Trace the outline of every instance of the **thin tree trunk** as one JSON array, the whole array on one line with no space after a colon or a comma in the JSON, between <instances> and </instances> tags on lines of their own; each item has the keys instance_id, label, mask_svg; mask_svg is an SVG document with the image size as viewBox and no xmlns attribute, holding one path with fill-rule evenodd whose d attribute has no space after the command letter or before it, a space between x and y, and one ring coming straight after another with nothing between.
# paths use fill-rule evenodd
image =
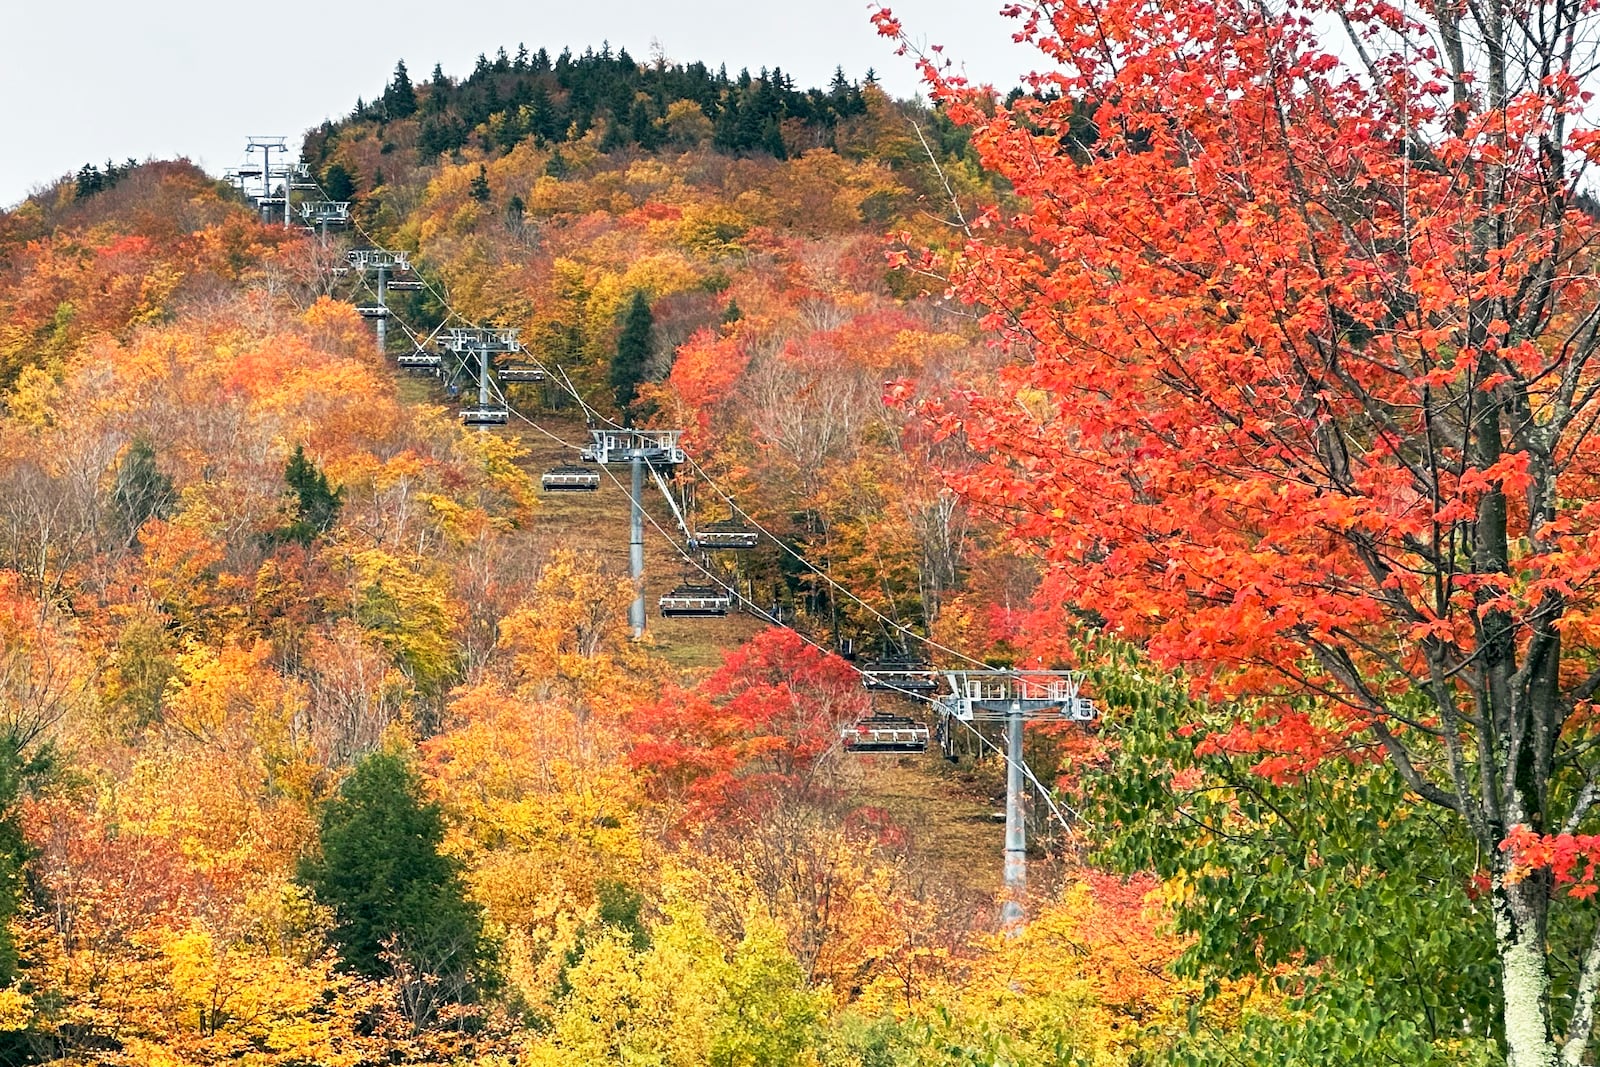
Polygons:
<instances>
[{"instance_id":1,"label":"thin tree trunk","mask_svg":"<svg viewBox=\"0 0 1600 1067\"><path fill-rule=\"evenodd\" d=\"M1558 1049L1551 1033L1549 1015L1550 978L1543 936L1543 883L1538 881L1507 884L1501 871L1494 874L1493 896L1497 952L1501 963L1503 991L1503 1016L1508 1067L1558 1067Z\"/></svg>"}]
</instances>

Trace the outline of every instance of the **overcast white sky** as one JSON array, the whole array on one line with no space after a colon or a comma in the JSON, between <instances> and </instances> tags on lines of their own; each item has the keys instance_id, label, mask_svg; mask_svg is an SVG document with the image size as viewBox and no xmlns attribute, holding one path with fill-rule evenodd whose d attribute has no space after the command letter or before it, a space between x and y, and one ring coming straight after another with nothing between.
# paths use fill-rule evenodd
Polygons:
<instances>
[{"instance_id":1,"label":"overcast white sky","mask_svg":"<svg viewBox=\"0 0 1600 1067\"><path fill-rule=\"evenodd\" d=\"M801 86L824 85L838 64L855 80L871 67L894 95L911 95L917 87L912 65L873 33L865 0L811 0L781 3L737 0L400 0L326 5L217 3L204 0L79 0L70 4L0 0L0 36L6 40L6 61L0 65L0 206L15 205L32 189L89 162L186 156L215 173L239 161L248 135L282 134L292 137L378 93L401 57L418 82L439 62L455 77L469 73L477 56L500 46L581 50L606 40L643 60L657 40L670 59L742 67L781 66ZM941 45L975 79L1008 85L1037 65L1038 53L1010 41L1013 24L996 13L1004 0L899 0L890 5L918 40Z\"/></svg>"}]
</instances>

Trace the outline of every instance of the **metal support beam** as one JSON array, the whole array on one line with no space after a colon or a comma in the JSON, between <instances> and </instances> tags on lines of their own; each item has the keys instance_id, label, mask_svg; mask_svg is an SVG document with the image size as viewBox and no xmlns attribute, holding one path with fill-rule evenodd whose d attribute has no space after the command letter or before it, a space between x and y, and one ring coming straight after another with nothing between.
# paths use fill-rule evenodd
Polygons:
<instances>
[{"instance_id":1,"label":"metal support beam","mask_svg":"<svg viewBox=\"0 0 1600 1067\"><path fill-rule=\"evenodd\" d=\"M663 475L659 469L652 464L650 471L657 485L673 514L674 518L683 534L687 543L692 542L694 535L690 529L686 518Z\"/></svg>"},{"instance_id":2,"label":"metal support beam","mask_svg":"<svg viewBox=\"0 0 1600 1067\"><path fill-rule=\"evenodd\" d=\"M643 638L646 618L644 581L644 528L643 493L644 459L636 452L631 461L630 556L630 575L635 584L636 596L630 608L630 621L635 639Z\"/></svg>"},{"instance_id":3,"label":"metal support beam","mask_svg":"<svg viewBox=\"0 0 1600 1067\"><path fill-rule=\"evenodd\" d=\"M479 349L478 398L479 409L487 409L490 402L490 353L487 347Z\"/></svg>"},{"instance_id":4,"label":"metal support beam","mask_svg":"<svg viewBox=\"0 0 1600 1067\"><path fill-rule=\"evenodd\" d=\"M387 356L387 314L379 316L376 320L376 333L379 356ZM387 268L379 266L377 270L377 300L380 307L387 307L386 298Z\"/></svg>"},{"instance_id":5,"label":"metal support beam","mask_svg":"<svg viewBox=\"0 0 1600 1067\"><path fill-rule=\"evenodd\" d=\"M1023 784L1023 732L1024 716L1020 703L1014 704L1007 721L1007 775L1004 875L1004 897L1000 916L1002 928L1019 928L1024 918L1024 899L1026 891L1026 833L1022 800Z\"/></svg>"}]
</instances>

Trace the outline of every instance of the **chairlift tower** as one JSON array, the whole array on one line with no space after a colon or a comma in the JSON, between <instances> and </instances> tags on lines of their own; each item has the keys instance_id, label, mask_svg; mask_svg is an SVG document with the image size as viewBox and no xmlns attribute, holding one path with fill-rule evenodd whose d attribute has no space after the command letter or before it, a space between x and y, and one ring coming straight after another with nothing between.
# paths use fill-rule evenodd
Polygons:
<instances>
[{"instance_id":1,"label":"chairlift tower","mask_svg":"<svg viewBox=\"0 0 1600 1067\"><path fill-rule=\"evenodd\" d=\"M685 462L687 458L679 443L681 430L644 430L620 428L591 430L592 444L582 454L585 460L607 466L628 463L631 473L630 510L630 575L636 586L636 596L630 608L630 622L635 640L644 636L646 614L644 588L644 512L643 507L644 475L648 468L677 514L676 503L665 485L662 474ZM678 515L680 526L684 520Z\"/></svg>"},{"instance_id":2,"label":"chairlift tower","mask_svg":"<svg viewBox=\"0 0 1600 1067\"><path fill-rule=\"evenodd\" d=\"M375 319L377 344L380 355L387 355L387 320L389 313L387 305L387 282L393 273L410 272L409 253L402 251L391 251L379 249L355 249L346 253L350 269L360 272L364 277L369 271L375 273L377 302L371 305L358 305L357 310L363 317Z\"/></svg>"},{"instance_id":3,"label":"chairlift tower","mask_svg":"<svg viewBox=\"0 0 1600 1067\"><path fill-rule=\"evenodd\" d=\"M1004 877L1005 898L1001 910L1001 926L1014 928L1023 921L1026 884L1026 827L1023 819L1022 796L1024 782L1023 727L1026 721L1043 721L1089 723L1097 717L1094 702L1080 695L1083 672L1067 671L990 669L990 670L939 670L948 689L932 699L938 714L967 723L1005 723L1007 776Z\"/></svg>"},{"instance_id":4,"label":"chairlift tower","mask_svg":"<svg viewBox=\"0 0 1600 1067\"><path fill-rule=\"evenodd\" d=\"M262 164L258 172L253 165L240 168L238 172L241 178L259 176L262 184L262 192L257 202L266 221L271 221L271 207L277 202L272 195L272 179L281 177L283 181L283 223L286 228L291 225L291 186L293 177L297 171L302 175L309 173L304 164L291 164L287 162L288 147L286 136L251 136L248 140L246 156L258 151L262 153ZM272 162L273 152L283 152L285 161L274 168Z\"/></svg>"},{"instance_id":5,"label":"chairlift tower","mask_svg":"<svg viewBox=\"0 0 1600 1067\"><path fill-rule=\"evenodd\" d=\"M476 408L463 408L459 416L464 425L483 428L506 425L510 413L503 404L495 403L491 394L491 360L496 353L521 351L516 329L454 328L447 332L442 341L444 347L456 354L459 363L463 364L475 357L477 365L478 401Z\"/></svg>"},{"instance_id":6,"label":"chairlift tower","mask_svg":"<svg viewBox=\"0 0 1600 1067\"><path fill-rule=\"evenodd\" d=\"M319 231L322 245L326 246L329 226L345 226L351 222L350 209L350 201L314 200L303 201L298 205L302 223L308 227Z\"/></svg>"}]
</instances>

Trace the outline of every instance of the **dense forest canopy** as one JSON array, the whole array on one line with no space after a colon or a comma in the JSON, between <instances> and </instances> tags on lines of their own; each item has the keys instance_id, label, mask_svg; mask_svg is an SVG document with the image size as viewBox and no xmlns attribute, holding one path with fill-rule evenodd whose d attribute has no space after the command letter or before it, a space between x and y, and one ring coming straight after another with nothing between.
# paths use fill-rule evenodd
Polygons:
<instances>
[{"instance_id":1,"label":"dense forest canopy","mask_svg":"<svg viewBox=\"0 0 1600 1067\"><path fill-rule=\"evenodd\" d=\"M1481 101L1466 66L1423 85L1381 55L1411 111L1343 76L1310 22L1251 10L1051 2L1018 14L1049 72L1008 96L969 87L927 56L928 101L891 99L869 73L803 89L776 67L734 73L611 50L499 49L462 77L397 68L370 101L306 134L292 204L348 200L352 224L309 233L231 184L181 162L86 164L0 219L0 1063L337 1064L1004 1065L1585 1063L1594 980L1591 811L1588 437L1564 452L1499 428L1533 425L1568 381L1571 413L1593 402L1590 232L1577 187L1539 146L1576 121L1570 83L1554 75ZM944 722L946 752L852 755L840 738L874 712L935 724L927 705L862 686L865 661L1083 669L1103 720L1027 729L1028 921L999 927L1004 765L992 725ZM715 619L651 618L643 641L630 634L626 490L543 493L540 478L607 419L683 432L672 502L696 529L759 527L758 548L680 560L673 509L651 496L644 588L650 603L680 582L725 583L748 609ZM545 378L500 382L515 419L480 433L455 417L461 383L400 370L436 329L466 324L515 330ZM376 285L344 253L372 247L406 252L418 284L387 292L387 351L371 328ZM1542 758L1491 740L1543 714ZM1524 506L1538 446L1564 464ZM1474 705L1468 698L1490 659L1504 684ZM1384 9L1350 17L1411 33Z\"/></svg>"}]
</instances>

